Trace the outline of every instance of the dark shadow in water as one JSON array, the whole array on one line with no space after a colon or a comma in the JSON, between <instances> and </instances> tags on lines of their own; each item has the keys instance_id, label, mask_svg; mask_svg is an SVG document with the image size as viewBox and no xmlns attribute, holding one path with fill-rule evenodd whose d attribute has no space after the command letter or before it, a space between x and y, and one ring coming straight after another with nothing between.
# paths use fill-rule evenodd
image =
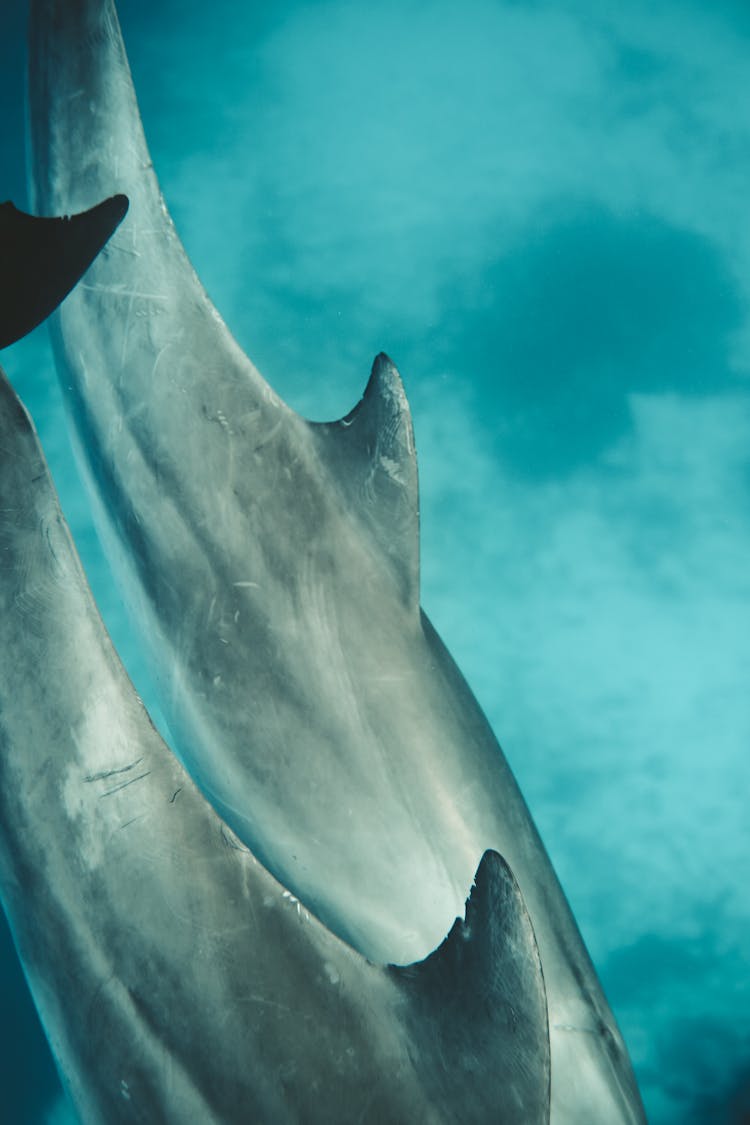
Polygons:
<instances>
[{"instance_id":1,"label":"dark shadow in water","mask_svg":"<svg viewBox=\"0 0 750 1125\"><path fill-rule=\"evenodd\" d=\"M694 984L711 973L713 968L712 957L695 943L679 942L654 933L644 935L631 945L614 951L610 954L602 970L602 979L606 986L607 996L615 1006L643 1005L659 991L690 981Z\"/></svg>"},{"instance_id":2,"label":"dark shadow in water","mask_svg":"<svg viewBox=\"0 0 750 1125\"><path fill-rule=\"evenodd\" d=\"M626 1022L629 1009L649 1022L649 1034L656 1046L640 1077L645 1087L658 1087L674 1105L676 1117L683 1125L750 1125L750 1035L741 996L737 999L738 1019L732 1022L727 1016L701 1012L701 1005L695 998L706 998L710 1004L731 1004L733 982L743 982L745 965L741 957L728 953L715 935L722 930L721 926L691 940L666 938L658 934L646 934L630 946L611 953L602 968L602 979L607 995Z\"/></svg>"},{"instance_id":3,"label":"dark shadow in water","mask_svg":"<svg viewBox=\"0 0 750 1125\"><path fill-rule=\"evenodd\" d=\"M478 282L446 291L443 321L449 348L443 351L445 366L471 386L478 413L495 421L494 447L507 467L521 476L542 479L562 476L595 461L632 426L628 397L631 392L674 392L686 395L714 394L737 384L729 368L729 344L741 325L744 308L736 285L718 249L707 239L643 213L620 217L597 206L576 205L552 216L548 209L520 232L511 249L490 263Z\"/></svg>"},{"instance_id":4,"label":"dark shadow in water","mask_svg":"<svg viewBox=\"0 0 750 1125\"><path fill-rule=\"evenodd\" d=\"M58 1095L60 1088L53 1062L24 978L20 970L13 943L4 914L0 907L0 1008L3 1014L0 1033L0 1086L2 1101L0 1116L11 1125L38 1125L44 1118L45 1112Z\"/></svg>"},{"instance_id":5,"label":"dark shadow in water","mask_svg":"<svg viewBox=\"0 0 750 1125\"><path fill-rule=\"evenodd\" d=\"M750 1125L750 1063L734 1075L725 1089L712 1092L698 1098L695 1103L689 1121L689 1125L704 1125L709 1122L713 1125Z\"/></svg>"},{"instance_id":6,"label":"dark shadow in water","mask_svg":"<svg viewBox=\"0 0 750 1125\"><path fill-rule=\"evenodd\" d=\"M722 1021L690 1020L675 1023L676 1033L671 1041L660 1043L658 1054L661 1072L666 1076L665 1085L669 1087L681 1109L680 1120L689 1125L750 1125L750 1042Z\"/></svg>"}]
</instances>

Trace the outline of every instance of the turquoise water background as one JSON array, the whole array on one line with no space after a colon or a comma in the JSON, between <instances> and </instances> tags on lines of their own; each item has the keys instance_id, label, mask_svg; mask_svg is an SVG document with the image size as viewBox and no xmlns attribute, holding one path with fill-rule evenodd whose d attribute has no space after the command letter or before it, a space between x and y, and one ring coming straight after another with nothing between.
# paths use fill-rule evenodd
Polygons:
<instances>
[{"instance_id":1,"label":"turquoise water background","mask_svg":"<svg viewBox=\"0 0 750 1125\"><path fill-rule=\"evenodd\" d=\"M545 840L629 1044L652 1125L750 1122L750 815L750 621L750 8L727 0L619 0L380 0L296 0L243 6L226 0L122 0L120 12L149 143L171 212L201 278L230 327L274 388L301 413L318 420L339 417L360 398L374 353L386 349L402 371L414 415L421 482L423 602L492 721ZM65 509L105 620L147 704L153 699L119 599L109 580L73 464L44 328L3 354L3 365L35 418ZM70 1120L5 929L0 937L0 1119L16 1125ZM0 14L0 199L25 200L23 133L24 3L4 0Z\"/></svg>"}]
</instances>

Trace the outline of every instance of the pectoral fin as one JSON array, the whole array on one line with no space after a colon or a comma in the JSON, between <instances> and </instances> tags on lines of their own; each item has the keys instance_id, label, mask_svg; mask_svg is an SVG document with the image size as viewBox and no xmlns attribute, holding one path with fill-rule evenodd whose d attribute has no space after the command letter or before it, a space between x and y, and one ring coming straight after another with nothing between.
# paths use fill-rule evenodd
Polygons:
<instances>
[{"instance_id":1,"label":"pectoral fin","mask_svg":"<svg viewBox=\"0 0 750 1125\"><path fill-rule=\"evenodd\" d=\"M0 203L0 347L8 346L29 332L50 314L71 290L107 242L127 212L129 200L123 195L115 195L81 214L59 218L38 218L20 211L10 202Z\"/></svg>"}]
</instances>

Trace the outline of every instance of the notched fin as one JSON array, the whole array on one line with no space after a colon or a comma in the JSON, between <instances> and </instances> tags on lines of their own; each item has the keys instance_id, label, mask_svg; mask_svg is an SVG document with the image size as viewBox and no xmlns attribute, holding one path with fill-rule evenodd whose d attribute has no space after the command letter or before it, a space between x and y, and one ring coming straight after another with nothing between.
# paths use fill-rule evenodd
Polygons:
<instances>
[{"instance_id":1,"label":"notched fin","mask_svg":"<svg viewBox=\"0 0 750 1125\"><path fill-rule=\"evenodd\" d=\"M378 545L392 564L400 584L404 601L417 605L419 598L419 510L417 468L411 414L399 372L387 355L381 353L376 357L363 397L350 413L337 422L314 426L314 431L321 443L324 456L349 502L368 527Z\"/></svg>"},{"instance_id":2,"label":"notched fin","mask_svg":"<svg viewBox=\"0 0 750 1125\"><path fill-rule=\"evenodd\" d=\"M462 1090L461 1121L485 1120L484 1114L494 1105L497 1119L507 1125L545 1125L549 1120L550 1090L550 1054L546 991L536 940L520 889L506 861L495 851L486 851L480 863L466 907L465 919L458 918L443 943L421 963L389 968L410 1003L415 1045L429 1037L435 1049L414 1053L417 1067L432 1067L431 1079L441 1079L444 1098L450 1099L452 1090Z\"/></svg>"},{"instance_id":3,"label":"notched fin","mask_svg":"<svg viewBox=\"0 0 750 1125\"><path fill-rule=\"evenodd\" d=\"M116 195L80 214L62 218L38 218L20 211L10 202L0 204L0 347L8 346L29 332L48 316L71 290L102 249L127 212L129 200L123 195Z\"/></svg>"}]
</instances>

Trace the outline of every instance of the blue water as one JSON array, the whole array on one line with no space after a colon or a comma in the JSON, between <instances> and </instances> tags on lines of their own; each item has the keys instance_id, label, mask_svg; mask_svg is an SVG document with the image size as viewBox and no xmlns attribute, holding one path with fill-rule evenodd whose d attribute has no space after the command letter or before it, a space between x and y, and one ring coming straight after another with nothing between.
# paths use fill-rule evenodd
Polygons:
<instances>
[{"instance_id":1,"label":"blue water","mask_svg":"<svg viewBox=\"0 0 750 1125\"><path fill-rule=\"evenodd\" d=\"M375 352L388 350L402 371L414 413L422 488L423 601L487 711L541 829L627 1039L653 1125L750 1122L749 819L750 567L750 213L750 17L739 3L556 0L279 2L242 11L228 0L169 0L146 6L132 1L119 6L152 155L177 226L211 296L264 375L295 408L315 419L339 417L359 398ZM3 364L34 415L74 534L108 626L148 704L151 692L99 550L72 464L44 330L4 353ZM54 1071L4 932L0 952L0 1118L15 1124L65 1120ZM0 15L0 197L23 202L23 3L5 0Z\"/></svg>"}]
</instances>

